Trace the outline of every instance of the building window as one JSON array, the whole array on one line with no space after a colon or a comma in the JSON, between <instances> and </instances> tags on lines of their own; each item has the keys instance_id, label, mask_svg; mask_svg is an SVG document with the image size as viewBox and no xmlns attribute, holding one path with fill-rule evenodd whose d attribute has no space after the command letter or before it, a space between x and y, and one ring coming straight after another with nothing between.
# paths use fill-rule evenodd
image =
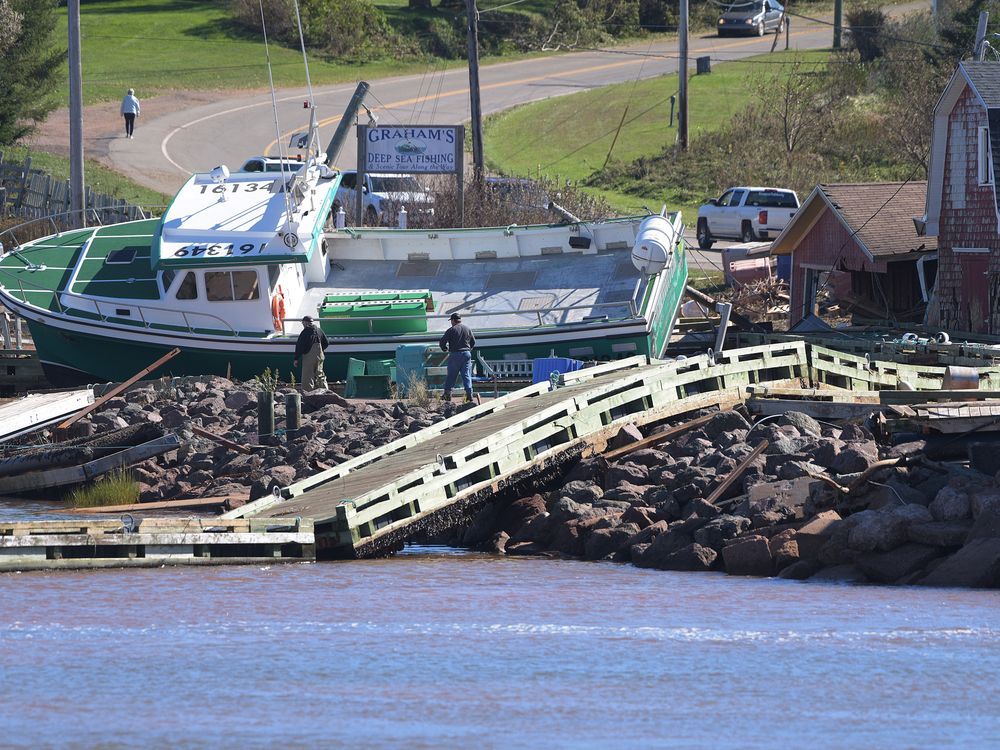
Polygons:
<instances>
[{"instance_id":1,"label":"building window","mask_svg":"<svg viewBox=\"0 0 1000 750\"><path fill-rule=\"evenodd\" d=\"M257 271L236 271L232 272L205 272L206 295L209 301L220 301L249 300L260 299Z\"/></svg>"},{"instance_id":2,"label":"building window","mask_svg":"<svg viewBox=\"0 0 1000 750\"><path fill-rule=\"evenodd\" d=\"M979 185L988 185L993 183L993 172L992 157L990 145L990 136L988 127L979 127L978 132L978 179Z\"/></svg>"}]
</instances>

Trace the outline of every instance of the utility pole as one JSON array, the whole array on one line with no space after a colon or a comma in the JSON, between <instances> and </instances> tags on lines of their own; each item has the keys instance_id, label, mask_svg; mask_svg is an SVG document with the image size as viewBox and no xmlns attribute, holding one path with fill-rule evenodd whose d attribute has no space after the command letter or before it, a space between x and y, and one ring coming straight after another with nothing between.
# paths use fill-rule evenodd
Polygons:
<instances>
[{"instance_id":1,"label":"utility pole","mask_svg":"<svg viewBox=\"0 0 1000 750\"><path fill-rule=\"evenodd\" d=\"M834 7L834 25L833 48L840 49L842 45L843 11L843 0L835 0Z\"/></svg>"},{"instance_id":2,"label":"utility pole","mask_svg":"<svg viewBox=\"0 0 1000 750\"><path fill-rule=\"evenodd\" d=\"M69 64L70 152L70 201L74 219L80 227L86 226L85 204L84 160L83 158L82 67L80 20L80 0L68 0L68 60Z\"/></svg>"},{"instance_id":3,"label":"utility pole","mask_svg":"<svg viewBox=\"0 0 1000 750\"><path fill-rule=\"evenodd\" d=\"M975 60L980 61L984 60L987 44L985 40L988 23L989 11L982 11L979 16L977 27L976 38L973 53Z\"/></svg>"},{"instance_id":4,"label":"utility pole","mask_svg":"<svg viewBox=\"0 0 1000 750\"><path fill-rule=\"evenodd\" d=\"M679 31L679 68L678 72L679 82L678 138L681 150L686 151L688 147L688 90L688 19L689 13L688 0L679 0L679 12L680 16Z\"/></svg>"},{"instance_id":5,"label":"utility pole","mask_svg":"<svg viewBox=\"0 0 1000 750\"><path fill-rule=\"evenodd\" d=\"M473 160L474 168L474 178L478 184L482 180L484 173L484 165L482 131L482 118L480 98L478 44L478 11L476 7L476 0L466 0L468 27L468 52L469 70Z\"/></svg>"}]
</instances>

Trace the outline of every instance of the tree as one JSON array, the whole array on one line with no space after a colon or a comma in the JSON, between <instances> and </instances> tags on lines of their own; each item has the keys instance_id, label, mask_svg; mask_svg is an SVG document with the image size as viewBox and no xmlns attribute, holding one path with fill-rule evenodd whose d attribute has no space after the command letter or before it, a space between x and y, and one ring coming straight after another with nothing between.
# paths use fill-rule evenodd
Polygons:
<instances>
[{"instance_id":1,"label":"tree","mask_svg":"<svg viewBox=\"0 0 1000 750\"><path fill-rule=\"evenodd\" d=\"M939 34L938 46L925 54L938 67L947 70L949 74L961 60L971 59L980 13L985 10L990 12L990 22L987 29L987 40L994 29L999 9L995 0L968 0L964 4L956 3L956 7L944 23Z\"/></svg>"},{"instance_id":2,"label":"tree","mask_svg":"<svg viewBox=\"0 0 1000 750\"><path fill-rule=\"evenodd\" d=\"M11 145L32 132L37 124L57 105L51 94L63 76L62 65L67 50L53 45L52 35L56 25L56 3L51 0L5 0L10 10L24 18L31 19L30 23L23 23L8 46L0 51L0 116L0 146Z\"/></svg>"},{"instance_id":3,"label":"tree","mask_svg":"<svg viewBox=\"0 0 1000 750\"><path fill-rule=\"evenodd\" d=\"M20 33L23 16L15 11L6 0L0 0L0 54L12 45L18 34Z\"/></svg>"}]
</instances>

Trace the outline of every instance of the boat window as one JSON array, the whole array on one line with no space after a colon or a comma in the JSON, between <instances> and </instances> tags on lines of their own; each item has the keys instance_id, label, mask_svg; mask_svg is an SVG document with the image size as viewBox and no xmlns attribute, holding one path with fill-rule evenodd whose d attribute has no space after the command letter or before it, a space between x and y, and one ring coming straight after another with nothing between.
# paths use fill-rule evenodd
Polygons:
<instances>
[{"instance_id":1,"label":"boat window","mask_svg":"<svg viewBox=\"0 0 1000 750\"><path fill-rule=\"evenodd\" d=\"M197 290L195 274L192 272L186 272L184 277L178 287L175 298L181 300L197 299Z\"/></svg>"},{"instance_id":2,"label":"boat window","mask_svg":"<svg viewBox=\"0 0 1000 750\"><path fill-rule=\"evenodd\" d=\"M232 273L233 283L234 298L238 300L248 300L259 299L260 295L258 281L258 275L256 271L237 271Z\"/></svg>"},{"instance_id":3,"label":"boat window","mask_svg":"<svg viewBox=\"0 0 1000 750\"><path fill-rule=\"evenodd\" d=\"M209 301L258 300L260 295L256 271L236 271L234 272L205 272L206 295Z\"/></svg>"},{"instance_id":4,"label":"boat window","mask_svg":"<svg viewBox=\"0 0 1000 750\"><path fill-rule=\"evenodd\" d=\"M132 247L113 250L105 257L105 264L128 264L132 263L136 255L137 249Z\"/></svg>"},{"instance_id":5,"label":"boat window","mask_svg":"<svg viewBox=\"0 0 1000 750\"><path fill-rule=\"evenodd\" d=\"M169 269L161 272L161 281L164 294L168 291L176 276L177 272L171 269Z\"/></svg>"},{"instance_id":6,"label":"boat window","mask_svg":"<svg viewBox=\"0 0 1000 750\"><path fill-rule=\"evenodd\" d=\"M268 265L269 284L269 288L273 289L276 285L278 278L280 274L280 267L276 265Z\"/></svg>"}]
</instances>

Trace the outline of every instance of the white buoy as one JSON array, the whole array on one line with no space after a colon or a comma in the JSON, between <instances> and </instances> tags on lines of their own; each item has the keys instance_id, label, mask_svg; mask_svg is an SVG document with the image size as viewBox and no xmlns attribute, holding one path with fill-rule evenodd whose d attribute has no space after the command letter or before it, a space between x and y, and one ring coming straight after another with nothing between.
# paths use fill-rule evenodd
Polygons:
<instances>
[{"instance_id":1,"label":"white buoy","mask_svg":"<svg viewBox=\"0 0 1000 750\"><path fill-rule=\"evenodd\" d=\"M650 276L658 274L669 265L678 239L678 229L665 217L658 215L651 215L641 223L637 233L631 256L634 266L642 273Z\"/></svg>"}]
</instances>

